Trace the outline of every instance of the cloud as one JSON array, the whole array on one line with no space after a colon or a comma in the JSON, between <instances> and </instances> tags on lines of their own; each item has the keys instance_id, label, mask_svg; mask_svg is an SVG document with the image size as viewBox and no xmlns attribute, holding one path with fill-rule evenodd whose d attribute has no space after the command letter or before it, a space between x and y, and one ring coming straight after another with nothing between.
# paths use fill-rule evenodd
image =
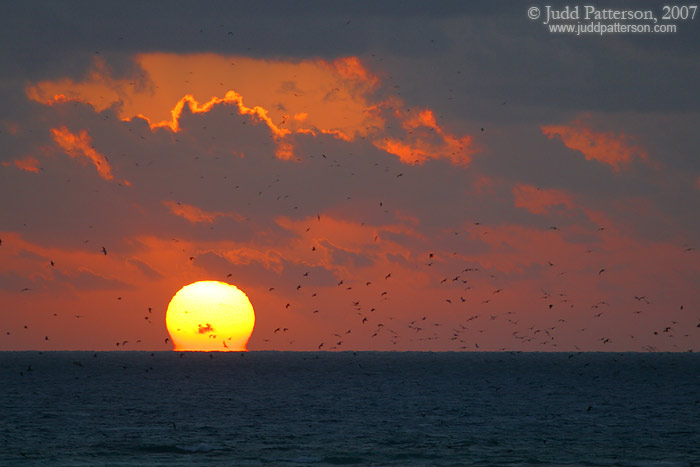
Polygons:
<instances>
[{"instance_id":1,"label":"cloud","mask_svg":"<svg viewBox=\"0 0 700 467\"><path fill-rule=\"evenodd\" d=\"M449 18L443 15L418 16L414 13L357 16L337 22L348 38L348 48L328 46L315 39L305 49L301 37L315 30L316 13L289 17L310 27L274 45L277 29L264 27L288 17L255 23L256 34L248 34L238 18L230 36L218 23L187 23L180 36L154 41L128 37L96 55L92 42L76 61L76 69L37 63L37 71L22 77L16 112L0 121L5 152L0 170L0 192L13 202L0 204L4 242L0 249L0 275L14 285L0 299L21 310L44 310L50 301L41 294L20 294L14 286L51 287L51 299L94 318L94 326L107 335L148 336L149 347L162 346L163 338L143 315L153 307L153 324L162 317L169 298L184 284L205 278L237 283L251 297L259 318L250 348L316 349L320 342L346 342L338 348L455 350L478 343L484 348L546 349L553 345L601 350L601 333L611 333L621 349L641 349L626 334L651 335L654 319L629 322L640 292L655 297L655 320L680 297L687 304L696 303L697 259L689 248L697 235L697 164L693 142L695 114L664 115L634 111L638 107L658 108L658 104L629 100L626 112L599 111L614 106L595 94L584 71L593 63L629 55L623 46L605 52L585 41L572 50L563 42L525 32L533 25L517 15ZM592 307L606 300L616 312L595 332L578 332L593 320ZM40 173L16 172L24 157L33 157ZM556 341L541 341L529 328L559 333ZM101 177L60 155L61 151L96 168ZM129 179L131 186L103 182L106 174ZM56 326L71 347L73 328ZM538 79L524 80L514 69L528 69ZM658 348L688 347L691 338ZM411 322L427 317L419 332ZM462 46L477 41L488 48ZM636 96L633 82L625 95ZM290 331L273 334L282 325Z\"/></svg>"},{"instance_id":2,"label":"cloud","mask_svg":"<svg viewBox=\"0 0 700 467\"><path fill-rule=\"evenodd\" d=\"M105 156L96 151L91 145L91 139L85 130L81 130L78 134L71 133L64 125L63 127L52 129L51 132L54 140L66 154L73 158L83 161L86 159L92 161L98 172L101 177L106 180L111 180L114 178L112 174L111 168Z\"/></svg>"},{"instance_id":3,"label":"cloud","mask_svg":"<svg viewBox=\"0 0 700 467\"><path fill-rule=\"evenodd\" d=\"M40 169L38 160L30 156L28 156L21 159L17 159L11 162L3 162L2 165L8 167L15 165L18 169L33 173L38 173Z\"/></svg>"},{"instance_id":4,"label":"cloud","mask_svg":"<svg viewBox=\"0 0 700 467\"><path fill-rule=\"evenodd\" d=\"M628 165L636 158L646 160L648 156L645 149L631 142L632 138L624 134L616 134L612 132L597 132L590 128L583 120L579 119L574 121L567 125L547 125L541 127L542 133L552 139L559 137L566 147L582 153L587 160L594 160L611 166L616 172Z\"/></svg>"},{"instance_id":5,"label":"cloud","mask_svg":"<svg viewBox=\"0 0 700 467\"><path fill-rule=\"evenodd\" d=\"M534 186L522 184L518 184L513 188L514 202L516 207L524 208L535 214L544 214L549 212L557 206L563 206L568 209L574 209L573 197L561 190L551 189L541 189Z\"/></svg>"},{"instance_id":6,"label":"cloud","mask_svg":"<svg viewBox=\"0 0 700 467\"><path fill-rule=\"evenodd\" d=\"M452 135L439 126L431 109L427 108L410 110L396 95L387 99L379 98L377 92L382 82L366 68L358 57L342 57L332 61L309 60L293 63L285 61L259 60L237 56L219 56L211 54L182 55L162 54L140 54L133 59L144 71L142 80L113 79L101 60L96 60L94 67L83 81L64 79L29 84L25 91L29 99L53 106L73 100L89 103L99 112L115 105L122 121L138 117L148 121L152 129L167 127L174 132L179 132L182 113L186 108L192 114L205 113L222 104L236 105L239 115L250 115L268 126L277 144L276 157L285 160L294 159L294 147L288 136L295 133L310 134L328 134L347 141L369 136L377 147L399 157L406 164L421 163L428 159L445 158L455 164L467 165L475 149L471 137ZM402 130L396 137L386 130L387 119L394 121ZM195 96L212 96L202 103Z\"/></svg>"},{"instance_id":7,"label":"cloud","mask_svg":"<svg viewBox=\"0 0 700 467\"><path fill-rule=\"evenodd\" d=\"M420 109L411 113L409 109L403 108L400 101L394 101L401 107L394 108L394 116L400 123L404 131L404 135L400 139L389 137L374 140L375 146L398 157L404 164L420 164L429 159L446 159L457 165L465 166L469 164L472 154L476 152L470 136L457 137L446 132L437 125L433 112L429 109Z\"/></svg>"},{"instance_id":8,"label":"cloud","mask_svg":"<svg viewBox=\"0 0 700 467\"><path fill-rule=\"evenodd\" d=\"M150 280L154 281L158 280L162 280L164 276L146 263L136 258L127 258L127 263L135 266L144 276Z\"/></svg>"},{"instance_id":9,"label":"cloud","mask_svg":"<svg viewBox=\"0 0 700 467\"><path fill-rule=\"evenodd\" d=\"M208 223L213 223L217 217L228 217L233 218L239 222L245 221L245 218L235 213L213 212L207 212L195 206L172 201L164 201L163 204L167 206L172 213L185 219L193 223L199 223L203 222Z\"/></svg>"},{"instance_id":10,"label":"cloud","mask_svg":"<svg viewBox=\"0 0 700 467\"><path fill-rule=\"evenodd\" d=\"M377 79L369 74L356 57L342 58L330 62L323 60L307 60L294 62L279 60L261 60L248 57L207 54L175 54L153 53L134 56L134 62L143 70L141 79L113 78L99 60L82 82L66 79L35 82L26 87L27 97L35 101L52 104L70 99L90 103L98 112L118 103L119 118L128 119L141 115L155 126L167 125L176 131L178 114L186 103L195 111L207 111L213 104L225 101L239 104L240 112L254 114L266 122L276 136L299 130L337 131L350 137L367 132L365 127L377 124L365 112L367 105L367 95L375 85ZM292 119L288 116L302 113L308 116L304 119ZM333 99L327 99L327 90L333 90ZM278 127L283 120L287 127ZM243 97L249 107L243 105Z\"/></svg>"}]
</instances>

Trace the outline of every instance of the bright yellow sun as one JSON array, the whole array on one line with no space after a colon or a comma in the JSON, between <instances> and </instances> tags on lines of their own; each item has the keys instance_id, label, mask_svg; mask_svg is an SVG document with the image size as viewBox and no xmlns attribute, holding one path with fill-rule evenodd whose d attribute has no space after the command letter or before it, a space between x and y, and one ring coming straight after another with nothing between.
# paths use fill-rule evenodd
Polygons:
<instances>
[{"instance_id":1,"label":"bright yellow sun","mask_svg":"<svg viewBox=\"0 0 700 467\"><path fill-rule=\"evenodd\" d=\"M166 326L176 351L245 351L255 323L255 316L253 308L246 294L233 285L217 281L200 281L185 286L176 293L168 305L166 316Z\"/></svg>"}]
</instances>

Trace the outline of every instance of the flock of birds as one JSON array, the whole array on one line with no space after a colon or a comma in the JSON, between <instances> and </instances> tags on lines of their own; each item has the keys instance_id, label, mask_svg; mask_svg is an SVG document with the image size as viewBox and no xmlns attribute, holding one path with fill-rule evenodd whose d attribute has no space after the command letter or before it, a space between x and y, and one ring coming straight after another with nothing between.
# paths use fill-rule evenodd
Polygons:
<instances>
[{"instance_id":1,"label":"flock of birds","mask_svg":"<svg viewBox=\"0 0 700 467\"><path fill-rule=\"evenodd\" d=\"M295 321L303 312L313 317L318 314L335 313L333 318L339 323L351 324L328 334L315 346L317 350L341 350L367 346L367 342L377 342L376 347L405 350L413 348L451 350L515 350L519 349L540 350L546 346L556 351L562 342L562 348L571 350L571 335L586 333L587 326L571 329L574 323L588 322L592 323L605 317L619 314L611 304L601 300L577 304L576 313L552 313L550 317L529 311L507 310L498 306L499 298L508 292L505 285L499 285L496 276L473 265L469 265L435 281L433 292L444 295L433 308L417 316L410 316L415 310L386 312L391 308L393 278L392 272L387 272L376 279L359 280L339 279L332 294L335 309L326 311L308 305L328 291L321 288L308 292L309 286L304 281L312 275L312 271L305 271L296 286L282 293L287 298L280 322L286 322L269 330L255 330L261 337L252 337L257 347L278 348L293 347L295 340L288 340L285 336L294 335ZM546 311L573 310L575 301L564 292L551 293L541 288L536 307ZM691 338L687 332L681 335L675 333L680 328L678 319L692 318L686 312L687 317L673 315L672 319L650 332L653 336ZM657 313L650 296L636 295L631 298L642 309L636 309L630 314ZM656 351L656 346L649 344L649 336L640 336L629 333L622 348L634 348L637 338L641 343L641 350ZM600 341L603 346L614 343L611 334L620 334L611 332L586 341L585 347ZM438 254L430 252L422 263L427 268L432 268L440 259ZM142 339L123 339L115 342L115 348L125 348L132 342L141 345ZM148 307L143 320L152 325L153 307ZM497 349L491 345L494 334L499 336L496 340L509 343ZM267 289L268 294L278 295L285 285ZM107 247L101 246L98 251L104 256L108 255ZM339 290L348 295L348 299L337 299ZM599 268L597 276L607 275L606 268ZM29 286L18 291L24 294L33 291ZM694 347L683 349L673 343L675 349L694 351ZM554 270L556 265L547 260L547 267ZM49 260L49 267L56 268L55 260ZM503 332L507 329L510 338L504 339ZM681 303L676 310L682 312L685 306ZM317 251L316 245L310 245L311 252ZM221 350L228 349L224 339ZM443 316L442 321L436 321L435 316ZM75 314L74 318L79 319L85 315ZM188 256L189 261L195 260L195 256ZM295 338L302 337L303 333L297 333ZM595 324L592 328L606 328ZM581 350L575 343L572 348ZM688 253L695 248L685 248ZM165 338L164 343L169 344L169 338ZM581 307L590 311L578 311ZM47 334L43 340L50 341ZM550 230L559 230L553 225ZM228 273L226 280L234 274ZM694 327L700 328L700 321ZM321 221L320 213L316 218Z\"/></svg>"},{"instance_id":2,"label":"flock of birds","mask_svg":"<svg viewBox=\"0 0 700 467\"><path fill-rule=\"evenodd\" d=\"M572 300L565 292L551 293L542 289L536 307L549 313L533 315L531 311L506 311L496 305L498 297L507 292L504 285L474 293L478 298L471 297L476 282L483 289L487 287L483 279L487 278L496 282L496 276L471 265L451 276L442 278L438 283L452 294L442 300L442 305L436 303L435 309L414 317L409 316L412 310L390 316L376 312L383 302L391 299L390 273L385 274L383 286L376 289L374 281L357 282L360 288L374 289L375 296L366 301L356 297L349 298L350 312L356 316L356 325L333 333L317 345L317 350L342 350L350 337L359 334L370 339L385 338L380 346L404 350L416 347L419 342L441 341L440 350L477 350L486 348L500 351L519 349L540 350L548 347L555 351L564 339L563 349L571 350L571 335L584 334L590 329L586 322L593 323L591 333L612 325L608 322L600 326L596 321L608 316L620 318L620 312L603 300L582 304L583 311L579 312ZM687 328L687 323L679 324L679 319L694 319L686 313L651 331L651 335L673 339L675 337L694 339L688 332L673 334L682 327ZM634 344L638 341L650 341L645 336L628 333L623 347L656 352L657 346L649 344ZM496 349L490 344L496 331L494 325L509 329L510 344ZM648 296L633 296L634 301L644 308L632 310L631 315L658 313ZM289 332L289 326L275 327L271 336L262 340L275 348L283 344L276 336ZM613 342L614 330L608 330L606 335L586 340L588 347L597 341L605 347ZM353 291L353 284L341 279L336 286L349 291ZM436 254L429 252L427 266L432 266ZM676 350L693 351L695 347L685 348L672 344ZM444 322L434 320L437 314L447 318ZM677 312L684 312L684 305L678 305ZM449 306L461 306L456 311L450 311ZM319 313L319 309L312 307L311 315ZM284 308L289 310L293 302L287 302ZM309 297L317 297L319 292L313 291ZM305 287L300 283L295 289L299 291ZM576 322L584 327L571 328ZM596 275L604 274L605 269L601 268ZM268 292L273 293L278 289L271 287ZM555 308L565 313L552 313ZM577 345L572 345L575 350L583 350ZM336 308L328 313L339 313ZM440 307L440 313L433 312ZM496 339L503 342L502 336ZM700 328L698 321L695 328Z\"/></svg>"},{"instance_id":3,"label":"flock of birds","mask_svg":"<svg viewBox=\"0 0 700 467\"><path fill-rule=\"evenodd\" d=\"M381 341L376 347L404 349L420 346L428 348L438 340L440 349L465 350L491 349L492 333L509 333L509 338L497 337L499 342L511 342L499 350L552 348L571 347L571 343L559 341L588 330L585 326L573 331L571 325L582 320L592 323L609 315L620 315L609 302L599 300L577 304L564 292L551 293L543 289L538 297L533 297L536 308L546 311L577 308L575 313L552 313L551 317L532 311L505 310L498 305L500 297L509 293L506 285L499 285L494 275L471 264L437 281L432 288L436 294L444 294L431 309L412 317L413 310L387 312L383 307L393 309L387 302L392 300L392 272L386 272L383 277L352 281L339 278L336 287L347 292L348 298L339 299L333 310L324 311L308 304L319 298L324 289L314 290L300 300L300 294L306 293L309 287L301 281L291 290L282 292L287 299L281 317L289 316L290 324L276 325L273 329L256 330L261 336L262 347L278 348L294 344L294 340L282 340L295 333L294 320L301 313L307 313L306 319L327 313L348 313L334 318L339 323L354 323L350 326L335 330L314 346L319 350L338 350L349 348L362 340L351 340L355 336L361 336L365 342ZM657 308L652 311L652 298L645 295L630 297L643 309L636 309L630 314L661 313ZM652 331L653 336L673 337L679 323L676 317ZM604 345L614 343L610 334L588 339L588 346L596 341ZM440 258L438 253L427 253L424 265L430 269ZM623 347L629 348L636 339L649 343L649 338L628 334L628 341ZM340 168L341 164L323 154L320 158L335 168ZM149 306L143 320L152 325L153 308ZM130 339L115 341L115 347L122 349L130 344ZM282 286L268 288L269 294L279 294ZM275 201L287 201L289 195L278 195ZM106 257L109 251L102 245L98 251ZM23 287L19 293L32 293L32 287ZM641 349L655 351L655 346L646 344ZM599 268L597 275L609 274L606 268ZM404 172L391 174L397 179L403 178ZM312 272L306 271L301 280L308 278ZM317 252L317 245L310 245L310 251ZM50 260L49 267L56 268L55 260ZM188 259L191 263L197 258L188 254ZM554 268L554 264L548 260L547 267ZM437 322L434 316L447 318ZM560 230L555 226L550 226L549 230ZM677 311L683 311L684 307L681 303ZM690 338L689 333L677 337ZM163 343L170 344L169 338L165 338ZM226 349L226 342L222 341L222 349ZM520 297L521 301L526 302L528 297ZM75 319L84 317L75 313ZM361 293L353 295L359 287ZM338 297L337 291L331 295ZM253 341L260 339L254 335ZM137 345L143 341L136 339Z\"/></svg>"}]
</instances>

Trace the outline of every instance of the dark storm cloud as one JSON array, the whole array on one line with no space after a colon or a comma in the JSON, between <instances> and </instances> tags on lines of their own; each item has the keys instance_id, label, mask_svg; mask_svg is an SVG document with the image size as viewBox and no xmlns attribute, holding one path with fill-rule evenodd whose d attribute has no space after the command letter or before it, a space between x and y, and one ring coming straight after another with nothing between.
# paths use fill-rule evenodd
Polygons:
<instances>
[{"instance_id":1,"label":"dark storm cloud","mask_svg":"<svg viewBox=\"0 0 700 467\"><path fill-rule=\"evenodd\" d=\"M402 90L417 97L417 104L432 105L452 115L463 115L462 106L468 106L477 116L491 120L499 117L491 110L495 104L509 99L511 107L527 107L529 116L539 108L606 110L685 109L698 108L698 93L690 91L700 71L697 44L700 39L700 29L691 22L681 23L678 34L618 35L577 37L549 34L543 25L526 18L527 4L512 2L441 2L435 5L424 2L202 2L154 2L131 4L127 9L121 3L47 2L15 2L6 6L0 29L0 43L6 44L0 56L5 77L33 79L84 75L96 55L104 57L115 76L139 76L128 55L138 52L160 51L184 53L207 52L265 57L333 57L356 54L391 64L392 75L401 75ZM454 95L450 101L435 96L448 88ZM659 8L652 2L636 2L634 8ZM416 68L416 58L427 65Z\"/></svg>"},{"instance_id":2,"label":"dark storm cloud","mask_svg":"<svg viewBox=\"0 0 700 467\"><path fill-rule=\"evenodd\" d=\"M71 75L89 66L93 53L108 53L112 59L119 60L121 53L153 51L195 52L202 51L259 56L333 56L362 53L370 47L372 20L444 18L469 12L478 14L495 10L486 2L469 5L458 1L442 2L437 6L420 1L406 2L292 2L282 1L260 2L246 1L242 2L220 1L198 2L185 1L134 3L127 7L118 1L114 3L33 1L6 5L0 30L0 41L5 45L6 73L19 70L25 76ZM415 30L405 37L415 37Z\"/></svg>"},{"instance_id":3,"label":"dark storm cloud","mask_svg":"<svg viewBox=\"0 0 700 467\"><path fill-rule=\"evenodd\" d=\"M272 58L360 56L370 68L381 72L388 91L408 99L412 105L433 108L440 122L470 133L507 123L540 121L570 121L580 111L649 112L654 119L657 113L697 111L700 106L700 93L695 92L695 77L700 75L700 29L690 22L679 24L680 33L664 35L619 35L575 37L549 34L543 25L526 18L526 4L513 2L442 2L436 6L425 2L264 2L209 2L137 3L125 8L121 3L55 2L9 3L0 21L0 69L0 94L6 104L0 111L0 119L36 122L37 104L26 102L26 83L65 77L84 78L98 56L114 78L126 77L141 86L151 85L131 58L137 53L159 51L183 53L204 52ZM0 135L0 142L7 148L45 137L35 123L31 133L27 129L10 143L5 130ZM688 151L671 150L668 157L683 157L683 164L698 170L698 160ZM641 2L636 8L658 8L651 2ZM9 151L2 154L3 161L17 156ZM700 121L696 113L691 120Z\"/></svg>"}]
</instances>

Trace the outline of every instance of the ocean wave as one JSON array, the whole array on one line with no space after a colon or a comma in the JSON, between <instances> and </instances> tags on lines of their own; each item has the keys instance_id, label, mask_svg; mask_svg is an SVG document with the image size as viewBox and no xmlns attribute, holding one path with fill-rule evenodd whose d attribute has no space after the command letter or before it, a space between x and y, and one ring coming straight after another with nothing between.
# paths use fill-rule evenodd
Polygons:
<instances>
[{"instance_id":1,"label":"ocean wave","mask_svg":"<svg viewBox=\"0 0 700 467\"><path fill-rule=\"evenodd\" d=\"M321 463L324 459L320 457L306 456L297 456L288 458L284 457L261 457L262 461L267 463L284 464L304 464L302 465Z\"/></svg>"},{"instance_id":2,"label":"ocean wave","mask_svg":"<svg viewBox=\"0 0 700 467\"><path fill-rule=\"evenodd\" d=\"M228 450L227 446L202 443L196 443L194 444L152 444L139 446L139 450L143 452L163 454L175 453L180 454L209 453L220 452Z\"/></svg>"}]
</instances>

